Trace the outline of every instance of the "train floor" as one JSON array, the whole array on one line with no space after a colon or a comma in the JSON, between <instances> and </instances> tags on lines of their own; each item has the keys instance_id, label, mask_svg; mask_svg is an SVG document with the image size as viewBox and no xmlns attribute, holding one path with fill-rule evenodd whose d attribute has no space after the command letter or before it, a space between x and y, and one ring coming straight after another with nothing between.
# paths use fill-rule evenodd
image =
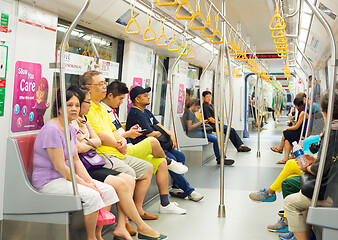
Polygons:
<instances>
[{"instance_id":1,"label":"train floor","mask_svg":"<svg viewBox=\"0 0 338 240\"><path fill-rule=\"evenodd\" d=\"M268 240L279 239L278 234L267 231L267 225L276 223L279 219L277 212L283 208L283 201L281 193L277 193L277 201L270 203L256 203L251 201L248 196L250 192L259 190L265 187L269 187L273 182L281 171L284 165L278 165L275 163L283 158L282 154L275 153L270 150L270 146L278 146L280 142L282 131L286 126L287 117L283 117L276 128L271 117L267 124L261 132L261 157L257 159L257 130L249 131L250 137L243 140L252 150L248 153L238 153L230 142L227 157L232 158L236 161L234 165L229 167L225 167L225 196L226 218L218 218L220 168L214 160L209 162L201 167L195 166L190 167L186 176L191 185L199 192L206 196L201 202L194 202L188 199L181 199L170 197L170 201L174 201L187 210L187 214L181 215L160 214L158 213L159 207L159 197L155 198L145 206L145 210L153 214L159 215L159 219L155 221L146 221L150 226L162 233L168 235L168 239L173 240L201 240L205 239L216 240L230 239L231 240ZM108 236L104 236L105 239L112 239Z\"/></svg>"}]
</instances>

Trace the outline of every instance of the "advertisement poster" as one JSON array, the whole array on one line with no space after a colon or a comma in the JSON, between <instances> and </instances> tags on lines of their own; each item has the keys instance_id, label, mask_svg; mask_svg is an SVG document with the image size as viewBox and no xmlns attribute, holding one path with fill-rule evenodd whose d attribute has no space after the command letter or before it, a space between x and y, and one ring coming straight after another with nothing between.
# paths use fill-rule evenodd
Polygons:
<instances>
[{"instance_id":1,"label":"advertisement poster","mask_svg":"<svg viewBox=\"0 0 338 240\"><path fill-rule=\"evenodd\" d=\"M0 117L4 116L4 108L5 98L5 94L6 80L4 79L0 79Z\"/></svg>"},{"instance_id":2,"label":"advertisement poster","mask_svg":"<svg viewBox=\"0 0 338 240\"><path fill-rule=\"evenodd\" d=\"M6 79L7 67L8 50L8 47L3 45L0 45L0 79Z\"/></svg>"},{"instance_id":3,"label":"advertisement poster","mask_svg":"<svg viewBox=\"0 0 338 240\"><path fill-rule=\"evenodd\" d=\"M131 89L136 86L142 86L143 80L144 79L140 78L134 77L133 81L133 85L130 87L129 91L129 93ZM129 94L128 92L128 96L127 111L128 115L130 110L130 109L132 105L132 101L130 99Z\"/></svg>"},{"instance_id":4,"label":"advertisement poster","mask_svg":"<svg viewBox=\"0 0 338 240\"><path fill-rule=\"evenodd\" d=\"M184 109L184 94L185 96L184 91L185 93L184 88L184 84L179 84L178 100L177 113L178 114L182 114Z\"/></svg>"},{"instance_id":5,"label":"advertisement poster","mask_svg":"<svg viewBox=\"0 0 338 240\"><path fill-rule=\"evenodd\" d=\"M101 72L105 79L106 78L118 79L119 65L119 63L109 61L101 59L97 59L94 55L94 57L90 57L72 53L66 52L64 62L65 60L65 72L69 74L80 75L84 74L86 71L95 70ZM58 52L58 56L57 58L59 62L59 50Z\"/></svg>"},{"instance_id":6,"label":"advertisement poster","mask_svg":"<svg viewBox=\"0 0 338 240\"><path fill-rule=\"evenodd\" d=\"M3 11L0 11L0 32L2 32L7 33L8 31L9 18L9 14Z\"/></svg>"},{"instance_id":7,"label":"advertisement poster","mask_svg":"<svg viewBox=\"0 0 338 240\"><path fill-rule=\"evenodd\" d=\"M46 78L41 77L42 68L40 64L27 62L17 61L15 67L14 89L13 98L13 104L12 119L11 128L12 132L22 132L26 131L39 130L44 124L43 116L44 116L46 109L51 105L47 102L48 96L48 82Z\"/></svg>"}]
</instances>

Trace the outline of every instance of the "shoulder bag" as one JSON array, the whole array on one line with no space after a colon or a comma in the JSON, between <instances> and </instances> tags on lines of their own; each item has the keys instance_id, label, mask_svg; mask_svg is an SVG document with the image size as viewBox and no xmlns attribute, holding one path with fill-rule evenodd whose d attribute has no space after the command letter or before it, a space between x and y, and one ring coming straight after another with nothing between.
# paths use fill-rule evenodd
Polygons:
<instances>
[{"instance_id":1,"label":"shoulder bag","mask_svg":"<svg viewBox=\"0 0 338 240\"><path fill-rule=\"evenodd\" d=\"M206 132L207 134L211 134L213 131L213 129L211 125L209 124L205 124ZM202 123L200 126L199 124L199 131L204 132L203 125Z\"/></svg>"},{"instance_id":2,"label":"shoulder bag","mask_svg":"<svg viewBox=\"0 0 338 240\"><path fill-rule=\"evenodd\" d=\"M300 177L301 193L305 196L309 198L312 198L314 190L314 188L316 180L316 176L310 173L307 172L303 174ZM325 193L327 186L328 182L328 178L327 176L322 179L318 198L319 200L323 200L325 195Z\"/></svg>"},{"instance_id":3,"label":"shoulder bag","mask_svg":"<svg viewBox=\"0 0 338 240\"><path fill-rule=\"evenodd\" d=\"M173 143L172 143L170 135L163 129L156 124L153 124L152 126L155 131L159 131L161 134L162 135L158 138L157 139L159 142L163 150L167 150L170 151L173 147Z\"/></svg>"}]
</instances>

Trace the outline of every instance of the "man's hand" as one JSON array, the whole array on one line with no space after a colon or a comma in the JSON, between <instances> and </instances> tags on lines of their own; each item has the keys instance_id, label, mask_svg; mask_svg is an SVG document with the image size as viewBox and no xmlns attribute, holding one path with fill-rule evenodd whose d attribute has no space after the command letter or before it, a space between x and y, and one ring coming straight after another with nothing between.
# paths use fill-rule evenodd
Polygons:
<instances>
[{"instance_id":1,"label":"man's hand","mask_svg":"<svg viewBox=\"0 0 338 240\"><path fill-rule=\"evenodd\" d=\"M132 126L128 132L127 130L128 137L132 138L133 139L134 139L142 135L143 134L138 131L142 130L138 124L134 125L133 128Z\"/></svg>"},{"instance_id":2,"label":"man's hand","mask_svg":"<svg viewBox=\"0 0 338 240\"><path fill-rule=\"evenodd\" d=\"M174 148L172 149L176 148L177 144L176 139L174 135L170 135L173 146L172 148Z\"/></svg>"},{"instance_id":3,"label":"man's hand","mask_svg":"<svg viewBox=\"0 0 338 240\"><path fill-rule=\"evenodd\" d=\"M161 132L157 131L153 131L152 134L153 132L153 137L158 138L162 135Z\"/></svg>"},{"instance_id":4,"label":"man's hand","mask_svg":"<svg viewBox=\"0 0 338 240\"><path fill-rule=\"evenodd\" d=\"M210 123L215 123L215 119L213 117L209 117L208 119Z\"/></svg>"},{"instance_id":5,"label":"man's hand","mask_svg":"<svg viewBox=\"0 0 338 240\"><path fill-rule=\"evenodd\" d=\"M117 142L120 146L116 148L124 155L127 153L127 144L125 139L124 138L117 141Z\"/></svg>"}]
</instances>

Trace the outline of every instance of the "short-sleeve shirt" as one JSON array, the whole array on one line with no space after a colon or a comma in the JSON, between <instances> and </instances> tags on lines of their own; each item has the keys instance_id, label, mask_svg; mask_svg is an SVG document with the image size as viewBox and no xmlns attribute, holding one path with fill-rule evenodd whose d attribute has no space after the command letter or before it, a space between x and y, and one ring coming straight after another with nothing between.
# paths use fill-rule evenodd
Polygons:
<instances>
[{"instance_id":1,"label":"short-sleeve shirt","mask_svg":"<svg viewBox=\"0 0 338 240\"><path fill-rule=\"evenodd\" d=\"M101 104L97 105L93 102L91 102L91 106L90 110L86 116L96 134L103 132L107 134L111 137L115 139L113 132L117 130L116 129L111 120L109 116L107 111ZM117 148L111 146L107 146L102 144L99 148L99 150L103 152L105 154L114 156L123 160L124 156ZM98 150L97 152L102 155Z\"/></svg>"},{"instance_id":2,"label":"short-sleeve shirt","mask_svg":"<svg viewBox=\"0 0 338 240\"><path fill-rule=\"evenodd\" d=\"M154 130L152 126L153 124L157 124L159 123L157 119L155 117L149 110L145 109L144 108L144 112L137 108L133 107L132 107L129 112L128 117L127 115L126 129L128 130L137 123L142 129L146 129L147 131L140 136L134 139L130 139L130 141L134 144L136 144L141 141L148 137L145 135L147 135L153 132Z\"/></svg>"},{"instance_id":3,"label":"short-sleeve shirt","mask_svg":"<svg viewBox=\"0 0 338 240\"><path fill-rule=\"evenodd\" d=\"M189 137L193 137L196 133L200 131L199 127L197 127L189 131L187 127L187 123L186 122L187 120L191 120L193 125L194 124L200 122L200 120L196 117L194 113L188 109L186 109L182 117L182 125L185 131Z\"/></svg>"},{"instance_id":4,"label":"short-sleeve shirt","mask_svg":"<svg viewBox=\"0 0 338 240\"><path fill-rule=\"evenodd\" d=\"M62 148L64 153L65 161L66 165L69 166L66 146L65 137L62 131L57 123L49 121L42 127L36 138L34 146L33 163L32 183L35 188L39 191L48 183L56 179L64 177L57 171L56 171L47 151L48 148ZM76 131L70 123L69 127L71 136L71 143L70 141L73 156L75 156L77 152L76 147Z\"/></svg>"}]
</instances>

